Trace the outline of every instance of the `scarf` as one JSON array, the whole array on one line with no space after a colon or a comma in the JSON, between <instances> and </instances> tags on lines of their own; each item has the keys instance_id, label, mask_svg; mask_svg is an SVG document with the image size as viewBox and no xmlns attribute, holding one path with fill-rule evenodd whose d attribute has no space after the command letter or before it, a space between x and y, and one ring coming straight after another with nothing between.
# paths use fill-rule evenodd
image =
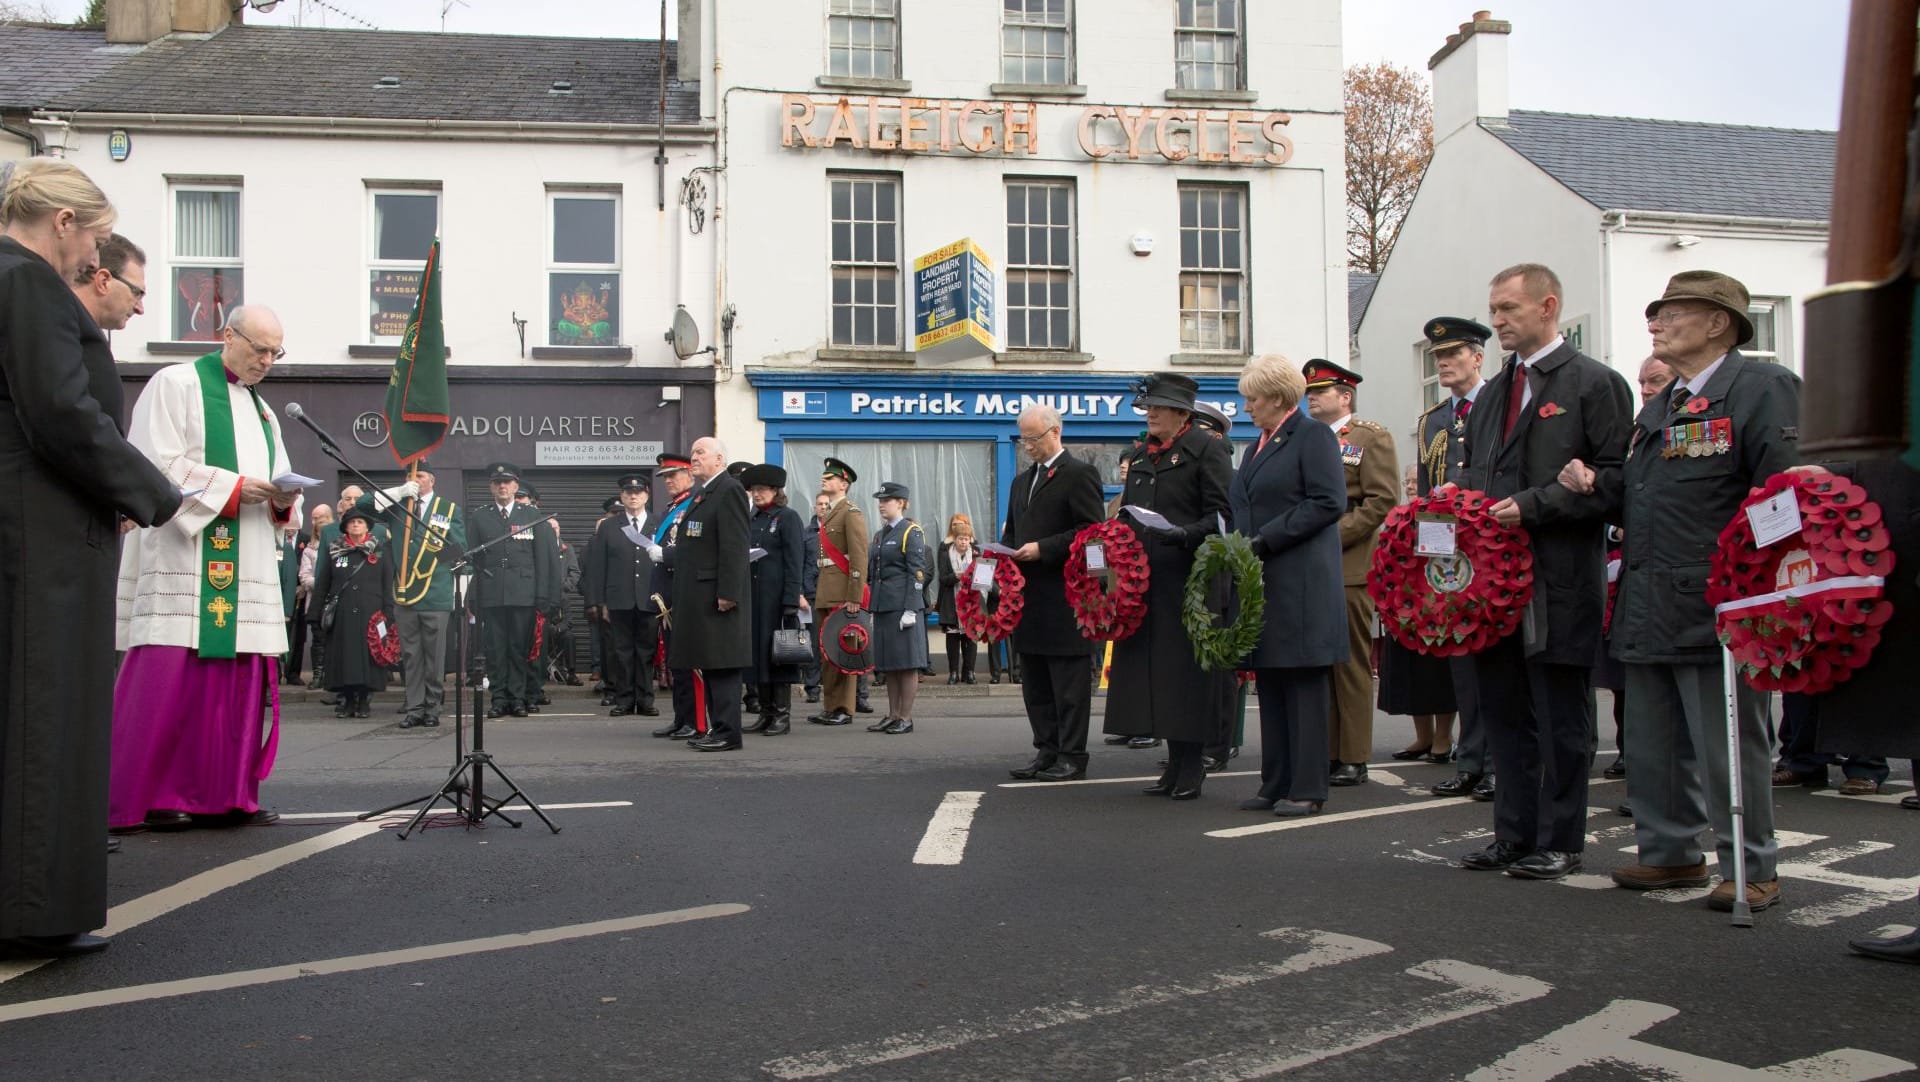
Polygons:
<instances>
[{"instance_id":1,"label":"scarf","mask_svg":"<svg viewBox=\"0 0 1920 1082\"><path fill-rule=\"evenodd\" d=\"M202 658L224 659L237 657L237 615L239 606L240 524L237 517L220 516L212 520L201 534L202 558L205 568L200 594L200 622L197 655ZM232 406L229 390L231 379L218 352L205 355L193 362L202 393L206 465L238 474L239 467ZM268 477L274 476L277 454L270 416L253 387L246 388L260 422L268 451Z\"/></svg>"}]
</instances>

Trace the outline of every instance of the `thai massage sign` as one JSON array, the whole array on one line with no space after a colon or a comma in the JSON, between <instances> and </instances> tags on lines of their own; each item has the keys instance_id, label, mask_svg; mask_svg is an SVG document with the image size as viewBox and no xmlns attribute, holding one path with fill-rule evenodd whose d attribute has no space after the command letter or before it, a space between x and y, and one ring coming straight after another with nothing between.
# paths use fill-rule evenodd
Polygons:
<instances>
[{"instance_id":1,"label":"thai massage sign","mask_svg":"<svg viewBox=\"0 0 1920 1082\"><path fill-rule=\"evenodd\" d=\"M1079 153L1094 160L1154 161L1233 165L1285 165L1295 149L1286 130L1291 114L1233 109L1096 105L1070 106L1024 101L973 101L872 97L821 98L798 93L781 96L780 145L816 149L844 147L878 153L1043 157L1051 155L1053 134L1062 122L1073 118Z\"/></svg>"}]
</instances>

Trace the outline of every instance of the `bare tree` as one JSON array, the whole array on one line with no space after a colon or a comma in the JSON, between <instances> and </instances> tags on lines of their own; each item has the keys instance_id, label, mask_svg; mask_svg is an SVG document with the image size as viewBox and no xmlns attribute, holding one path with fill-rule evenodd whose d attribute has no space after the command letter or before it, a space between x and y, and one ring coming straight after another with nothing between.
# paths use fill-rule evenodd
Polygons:
<instances>
[{"instance_id":1,"label":"bare tree","mask_svg":"<svg viewBox=\"0 0 1920 1082\"><path fill-rule=\"evenodd\" d=\"M21 0L0 0L0 24L44 23L49 25L59 21L46 3L32 3Z\"/></svg>"},{"instance_id":2,"label":"bare tree","mask_svg":"<svg viewBox=\"0 0 1920 1082\"><path fill-rule=\"evenodd\" d=\"M1384 62L1350 67L1345 73L1346 174L1347 186L1347 247L1350 268L1376 274L1385 266L1432 154L1432 110L1430 97L1421 77L1411 70Z\"/></svg>"}]
</instances>

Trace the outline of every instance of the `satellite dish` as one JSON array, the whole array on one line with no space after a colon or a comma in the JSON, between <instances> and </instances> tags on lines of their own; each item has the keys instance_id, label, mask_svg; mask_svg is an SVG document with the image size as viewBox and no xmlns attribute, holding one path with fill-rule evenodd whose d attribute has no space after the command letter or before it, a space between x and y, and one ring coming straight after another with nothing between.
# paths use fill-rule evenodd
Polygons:
<instances>
[{"instance_id":1,"label":"satellite dish","mask_svg":"<svg viewBox=\"0 0 1920 1082\"><path fill-rule=\"evenodd\" d=\"M700 345L700 337L696 323L685 307L685 305L677 306L672 322L671 329L664 334L664 339L672 345L673 350L678 358L684 360L702 353L715 352L715 347L709 345L703 349Z\"/></svg>"}]
</instances>

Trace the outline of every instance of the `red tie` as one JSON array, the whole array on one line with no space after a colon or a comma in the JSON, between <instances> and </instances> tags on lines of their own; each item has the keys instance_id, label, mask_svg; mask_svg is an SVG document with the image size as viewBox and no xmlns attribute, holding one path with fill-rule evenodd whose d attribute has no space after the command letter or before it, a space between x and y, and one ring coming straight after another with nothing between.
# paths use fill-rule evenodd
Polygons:
<instances>
[{"instance_id":1,"label":"red tie","mask_svg":"<svg viewBox=\"0 0 1920 1082\"><path fill-rule=\"evenodd\" d=\"M1519 416L1526 387L1526 367L1519 363L1517 356L1510 366L1511 376L1508 391L1509 395L1503 433L1503 442L1511 437Z\"/></svg>"}]
</instances>

